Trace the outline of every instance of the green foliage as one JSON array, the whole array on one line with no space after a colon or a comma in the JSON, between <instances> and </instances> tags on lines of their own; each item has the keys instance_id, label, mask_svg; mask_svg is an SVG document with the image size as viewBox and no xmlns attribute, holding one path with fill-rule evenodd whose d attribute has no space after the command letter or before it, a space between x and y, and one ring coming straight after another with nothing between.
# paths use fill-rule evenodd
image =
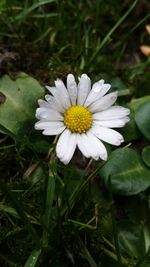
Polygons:
<instances>
[{"instance_id":1,"label":"green foliage","mask_svg":"<svg viewBox=\"0 0 150 267\"><path fill-rule=\"evenodd\" d=\"M31 131L31 127L33 127L33 123L35 120L35 109L37 105L37 100L43 97L44 93L43 89L37 81L27 75L22 73L14 81L7 75L2 77L0 81L0 91L5 97L5 101L0 106L0 124L1 130L5 133L5 128L7 134L8 130L12 136L19 137L19 136L23 137L23 135L27 134Z\"/></svg>"},{"instance_id":2,"label":"green foliage","mask_svg":"<svg viewBox=\"0 0 150 267\"><path fill-rule=\"evenodd\" d=\"M148 142L150 137L150 104L149 87L150 77L149 73L150 59L142 56L139 49L141 44L149 44L148 35L144 28L150 16L147 12L150 8L150 1L120 1L88 0L84 1L28 0L21 1L15 0L0 0L0 76L0 170L1 174L0 189L0 266L9 267L40 267L44 266L81 267L150 267L150 261L150 188L150 147ZM118 130L124 136L125 142L121 148L107 146L109 157L107 162L91 162L83 158L77 153L69 165L65 166L58 161L55 156L55 141L53 137L46 137L34 131L35 113L38 98L44 98L44 90L42 85L49 84L53 86L55 77L61 77L64 81L68 72L74 73L76 77L84 72L90 75L93 82L103 78L112 84L112 91L118 90L118 105L131 108L130 121L124 128Z\"/></svg>"},{"instance_id":3,"label":"green foliage","mask_svg":"<svg viewBox=\"0 0 150 267\"><path fill-rule=\"evenodd\" d=\"M131 257L132 258L134 254L134 256L135 258L142 257L144 256L146 252L144 236L142 225L140 225L130 224L126 221L122 222L121 223L118 227L118 236L120 248L123 254L123 255L127 255Z\"/></svg>"},{"instance_id":4,"label":"green foliage","mask_svg":"<svg viewBox=\"0 0 150 267\"><path fill-rule=\"evenodd\" d=\"M135 116L135 120L137 124L138 127L145 137L149 140L150 140L150 115L149 117L150 111L150 103L145 103L141 105L136 111Z\"/></svg>"},{"instance_id":5,"label":"green foliage","mask_svg":"<svg viewBox=\"0 0 150 267\"><path fill-rule=\"evenodd\" d=\"M142 152L142 156L143 160L148 167L150 167L150 146L146 146L146 148L145 146Z\"/></svg>"},{"instance_id":6,"label":"green foliage","mask_svg":"<svg viewBox=\"0 0 150 267\"><path fill-rule=\"evenodd\" d=\"M149 178L150 172L142 163L138 155L134 150L128 148L124 148L122 149L117 149L111 153L111 154L108 160L105 164L100 170L100 174L104 180L108 188L111 187L111 190L114 192L125 195L131 195L139 193L144 190L150 186L150 180Z\"/></svg>"}]
</instances>

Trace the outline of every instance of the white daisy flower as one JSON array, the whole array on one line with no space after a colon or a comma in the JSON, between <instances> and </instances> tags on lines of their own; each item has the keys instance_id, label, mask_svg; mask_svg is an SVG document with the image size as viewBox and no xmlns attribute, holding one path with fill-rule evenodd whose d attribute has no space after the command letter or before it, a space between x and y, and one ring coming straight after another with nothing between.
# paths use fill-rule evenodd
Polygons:
<instances>
[{"instance_id":1,"label":"white daisy flower","mask_svg":"<svg viewBox=\"0 0 150 267\"><path fill-rule=\"evenodd\" d=\"M116 128L123 127L129 120L128 116L130 110L120 106L112 106L115 102L117 98L117 92L106 94L110 90L111 85L101 80L93 84L91 89L91 80L86 74L82 74L79 79L79 83L77 84L73 75L68 73L67 80L67 88L60 79L55 81L55 87L46 86L46 87L50 93L45 96L45 100L39 100L38 102L40 107L36 109L36 117L39 121L35 125L35 130L42 130L44 135L60 135L59 139L56 146L56 153L58 158L65 164L69 164L77 146L84 156L88 158L107 160L107 151L102 141L113 145L118 146L124 141L123 137L120 133L110 128Z\"/></svg>"}]
</instances>

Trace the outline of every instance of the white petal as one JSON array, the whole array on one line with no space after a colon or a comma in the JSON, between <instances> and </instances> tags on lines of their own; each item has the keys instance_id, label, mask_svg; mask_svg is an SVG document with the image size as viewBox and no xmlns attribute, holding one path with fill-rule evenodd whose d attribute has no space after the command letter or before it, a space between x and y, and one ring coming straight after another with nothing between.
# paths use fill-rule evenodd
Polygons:
<instances>
[{"instance_id":1,"label":"white petal","mask_svg":"<svg viewBox=\"0 0 150 267\"><path fill-rule=\"evenodd\" d=\"M89 94L85 102L84 106L87 107L94 102L102 97L107 93L111 86L110 84L105 84L101 83L105 80L101 80L98 82L94 83L92 89Z\"/></svg>"},{"instance_id":2,"label":"white petal","mask_svg":"<svg viewBox=\"0 0 150 267\"><path fill-rule=\"evenodd\" d=\"M113 105L117 98L117 92L113 92L113 93L108 94L98 100L89 106L89 109L90 111L95 113L96 112L97 112L108 109L111 105Z\"/></svg>"},{"instance_id":3,"label":"white petal","mask_svg":"<svg viewBox=\"0 0 150 267\"><path fill-rule=\"evenodd\" d=\"M124 117L128 115L129 115L130 111L129 109L123 107L117 106L113 106L108 109L104 111L103 111L93 114L93 119L98 120L108 120L119 119Z\"/></svg>"},{"instance_id":4,"label":"white petal","mask_svg":"<svg viewBox=\"0 0 150 267\"><path fill-rule=\"evenodd\" d=\"M63 108L66 108L70 106L70 100L68 92L62 80L58 79L55 82L56 87L53 87L46 85L46 89L54 96L57 103L57 106L59 102L59 106L63 106ZM48 101L50 100L45 99ZM46 98L48 96L47 94Z\"/></svg>"},{"instance_id":5,"label":"white petal","mask_svg":"<svg viewBox=\"0 0 150 267\"><path fill-rule=\"evenodd\" d=\"M64 112L66 108L65 108L62 100L64 99L56 92L55 91L55 96L49 95L50 94L45 95L45 98L49 104L49 107L56 110L57 111L62 113Z\"/></svg>"},{"instance_id":6,"label":"white petal","mask_svg":"<svg viewBox=\"0 0 150 267\"><path fill-rule=\"evenodd\" d=\"M55 88L57 87L51 87L47 85L44 87L54 96L57 89Z\"/></svg>"},{"instance_id":7,"label":"white petal","mask_svg":"<svg viewBox=\"0 0 150 267\"><path fill-rule=\"evenodd\" d=\"M94 135L89 131L85 134L81 134L80 139L78 136L77 140L78 146L80 150L84 155L86 157L91 157L96 160L98 160L100 158L104 160L108 159L107 158L107 152L105 147L101 141Z\"/></svg>"},{"instance_id":8,"label":"white petal","mask_svg":"<svg viewBox=\"0 0 150 267\"><path fill-rule=\"evenodd\" d=\"M57 143L56 149L56 153L58 157L64 164L68 164L72 157L74 153L76 146L76 134L71 133L67 128L61 135Z\"/></svg>"},{"instance_id":9,"label":"white petal","mask_svg":"<svg viewBox=\"0 0 150 267\"><path fill-rule=\"evenodd\" d=\"M58 127L54 128L49 128L45 129L42 133L44 135L50 136L54 135L58 135L64 131L66 127L64 126L63 126L59 128Z\"/></svg>"},{"instance_id":10,"label":"white petal","mask_svg":"<svg viewBox=\"0 0 150 267\"><path fill-rule=\"evenodd\" d=\"M69 141L68 141L70 145L69 144L69 148L68 148L64 157L60 159L63 163L64 162L65 165L69 163L72 158L76 148L77 143L76 145L76 134L74 133L75 134L71 134L70 137Z\"/></svg>"},{"instance_id":11,"label":"white petal","mask_svg":"<svg viewBox=\"0 0 150 267\"><path fill-rule=\"evenodd\" d=\"M57 90L56 90L54 95L56 99L56 100L60 101L63 105L64 108L68 108L71 105L69 95L67 90L62 80L58 79L55 82L55 83Z\"/></svg>"},{"instance_id":12,"label":"white petal","mask_svg":"<svg viewBox=\"0 0 150 267\"><path fill-rule=\"evenodd\" d=\"M84 133L82 134L77 134L77 144L79 149L86 158L89 158L91 154L88 152L87 146L89 145L89 141L86 134Z\"/></svg>"},{"instance_id":13,"label":"white petal","mask_svg":"<svg viewBox=\"0 0 150 267\"><path fill-rule=\"evenodd\" d=\"M42 99L38 100L38 103L41 108L42 107L51 108L56 110L60 112L63 112L64 110L58 103L58 106L55 99L52 95L46 94L48 95L45 95L46 102L45 100L40 100Z\"/></svg>"},{"instance_id":14,"label":"white petal","mask_svg":"<svg viewBox=\"0 0 150 267\"><path fill-rule=\"evenodd\" d=\"M58 122L54 121L44 121L42 120L38 122L35 125L35 129L38 130L44 130L43 133L45 135L55 135L59 134L66 128L63 123L64 122L56 121Z\"/></svg>"},{"instance_id":15,"label":"white petal","mask_svg":"<svg viewBox=\"0 0 150 267\"><path fill-rule=\"evenodd\" d=\"M97 137L103 141L113 145L119 146L122 142L124 142L123 136L121 134L114 130L107 128L101 127L96 125L91 128L91 132L97 136Z\"/></svg>"},{"instance_id":16,"label":"white petal","mask_svg":"<svg viewBox=\"0 0 150 267\"><path fill-rule=\"evenodd\" d=\"M55 82L55 85L58 91L60 90L62 94L67 96L68 94L66 87L61 79L57 79Z\"/></svg>"},{"instance_id":17,"label":"white petal","mask_svg":"<svg viewBox=\"0 0 150 267\"><path fill-rule=\"evenodd\" d=\"M38 103L40 107L45 107L49 108L49 103L48 103L44 100L40 99L39 98Z\"/></svg>"},{"instance_id":18,"label":"white petal","mask_svg":"<svg viewBox=\"0 0 150 267\"><path fill-rule=\"evenodd\" d=\"M110 128L119 128L124 126L129 120L129 118L127 117L125 117L121 119L111 120L105 120L107 121L103 120L105 121L98 120L94 120L93 125L97 125Z\"/></svg>"},{"instance_id":19,"label":"white petal","mask_svg":"<svg viewBox=\"0 0 150 267\"><path fill-rule=\"evenodd\" d=\"M41 120L39 121L35 124L35 128L38 130L47 129L48 128L55 127L59 127L64 126L64 123L60 121L51 121L45 120Z\"/></svg>"},{"instance_id":20,"label":"white petal","mask_svg":"<svg viewBox=\"0 0 150 267\"><path fill-rule=\"evenodd\" d=\"M64 131L66 127L64 126L63 126L59 128L58 127L50 129L45 129L42 133L42 134L47 135L56 135L60 134Z\"/></svg>"},{"instance_id":21,"label":"white petal","mask_svg":"<svg viewBox=\"0 0 150 267\"><path fill-rule=\"evenodd\" d=\"M91 87L91 81L89 77L85 74L82 74L82 75L79 81L78 88L78 93L77 104L79 105L83 105L90 91Z\"/></svg>"},{"instance_id":22,"label":"white petal","mask_svg":"<svg viewBox=\"0 0 150 267\"><path fill-rule=\"evenodd\" d=\"M97 137L92 134L94 133L91 133L90 129L87 133L87 136L89 140L89 147L88 145L90 152L91 150L92 157L96 160L98 160L100 158L103 160L107 160L107 151L104 145Z\"/></svg>"},{"instance_id":23,"label":"white petal","mask_svg":"<svg viewBox=\"0 0 150 267\"><path fill-rule=\"evenodd\" d=\"M46 96L45 94L45 98L47 102L51 105L53 105L54 101L55 103L55 98L51 95L47 94Z\"/></svg>"},{"instance_id":24,"label":"white petal","mask_svg":"<svg viewBox=\"0 0 150 267\"><path fill-rule=\"evenodd\" d=\"M56 93L55 97L54 97L50 95L45 95L45 99L47 100L49 104L49 108L53 109L61 113L63 113L65 110L64 106L62 102L62 97L58 96L57 98L56 95L57 95Z\"/></svg>"},{"instance_id":25,"label":"white petal","mask_svg":"<svg viewBox=\"0 0 150 267\"><path fill-rule=\"evenodd\" d=\"M74 77L72 74L68 74L67 77L67 87L71 101L72 105L76 105L76 103L78 91L77 85Z\"/></svg>"},{"instance_id":26,"label":"white petal","mask_svg":"<svg viewBox=\"0 0 150 267\"><path fill-rule=\"evenodd\" d=\"M37 108L36 111L36 118L40 119L39 120L41 119L53 121L57 121L58 120L63 121L63 117L58 111L48 108Z\"/></svg>"},{"instance_id":27,"label":"white petal","mask_svg":"<svg viewBox=\"0 0 150 267\"><path fill-rule=\"evenodd\" d=\"M104 79L102 79L98 81L93 84L92 89L93 90L96 92L99 92L100 91L100 87L105 84L103 83L105 82Z\"/></svg>"},{"instance_id":28,"label":"white petal","mask_svg":"<svg viewBox=\"0 0 150 267\"><path fill-rule=\"evenodd\" d=\"M46 87L50 92L53 96L54 100L53 99L54 104L60 112L65 112L63 111L71 105L69 95L67 90L63 82L59 79L58 78L55 82L56 87L54 87L46 86ZM52 96L48 95L46 95L46 99L47 101L51 101L52 103Z\"/></svg>"},{"instance_id":29,"label":"white petal","mask_svg":"<svg viewBox=\"0 0 150 267\"><path fill-rule=\"evenodd\" d=\"M61 106L59 101L56 101L55 97L54 97L51 95L47 95L49 94L45 95L45 98L46 100L49 104L49 108L51 108L58 111L59 112L63 112L64 110L65 109Z\"/></svg>"}]
</instances>

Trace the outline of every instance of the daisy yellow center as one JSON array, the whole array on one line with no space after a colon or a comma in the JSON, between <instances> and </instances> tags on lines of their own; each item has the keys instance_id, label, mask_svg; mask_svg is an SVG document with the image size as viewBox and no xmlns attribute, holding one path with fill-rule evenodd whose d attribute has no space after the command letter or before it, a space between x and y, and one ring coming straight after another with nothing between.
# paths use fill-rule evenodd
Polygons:
<instances>
[{"instance_id":1,"label":"daisy yellow center","mask_svg":"<svg viewBox=\"0 0 150 267\"><path fill-rule=\"evenodd\" d=\"M68 129L72 132L79 133L84 133L91 128L92 124L92 113L86 108L82 106L78 105L74 106L72 106L68 108L64 114L64 123Z\"/></svg>"}]
</instances>

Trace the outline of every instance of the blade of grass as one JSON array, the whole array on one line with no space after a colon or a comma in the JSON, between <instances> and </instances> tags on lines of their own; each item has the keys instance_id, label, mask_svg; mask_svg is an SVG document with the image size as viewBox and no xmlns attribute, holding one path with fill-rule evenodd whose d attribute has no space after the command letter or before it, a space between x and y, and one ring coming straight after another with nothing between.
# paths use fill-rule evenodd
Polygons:
<instances>
[{"instance_id":1,"label":"blade of grass","mask_svg":"<svg viewBox=\"0 0 150 267\"><path fill-rule=\"evenodd\" d=\"M25 267L33 267L37 266L37 264L39 260L39 258L41 255L42 250L40 249L38 250L33 250L26 262L24 266Z\"/></svg>"},{"instance_id":2,"label":"blade of grass","mask_svg":"<svg viewBox=\"0 0 150 267\"><path fill-rule=\"evenodd\" d=\"M105 163L101 162L103 163L100 163L96 169L86 178L86 181L85 179L85 175L86 177L87 173L83 173L79 182L70 196L67 203L66 202L61 211L61 216L63 216L67 211L67 210L71 211L72 207L73 207L75 202L77 198L86 187L88 185L89 181L90 181L95 178L99 170L102 166Z\"/></svg>"},{"instance_id":3,"label":"blade of grass","mask_svg":"<svg viewBox=\"0 0 150 267\"><path fill-rule=\"evenodd\" d=\"M13 208L5 205L1 205L0 203L0 211L6 213L7 213L13 217L19 219L21 219L17 211L15 211L17 210ZM40 224L34 217L30 216L27 215L27 216L30 221L30 223L37 225L41 225Z\"/></svg>"},{"instance_id":4,"label":"blade of grass","mask_svg":"<svg viewBox=\"0 0 150 267\"><path fill-rule=\"evenodd\" d=\"M98 266L92 256L87 248L84 244L82 240L79 238L79 244L81 248L81 253L82 257L86 259L91 267L98 267Z\"/></svg>"},{"instance_id":5,"label":"blade of grass","mask_svg":"<svg viewBox=\"0 0 150 267\"><path fill-rule=\"evenodd\" d=\"M19 200L15 197L14 193L12 193L4 183L0 183L0 187L3 193L8 197L18 214L19 214L20 218L25 225L27 227L28 231L32 237L33 240L36 245L39 246L40 242L40 241L39 237L37 233L30 222L30 221L27 216L25 212L24 211L23 207L21 206L21 202L20 202L21 200L17 201Z\"/></svg>"},{"instance_id":6,"label":"blade of grass","mask_svg":"<svg viewBox=\"0 0 150 267\"><path fill-rule=\"evenodd\" d=\"M103 248L104 253L109 257L113 259L113 260L117 262L118 259L117 258L116 254L114 252L107 250L109 249ZM123 265L129 267L130 266L131 267L129 264L128 260L126 258L122 257L122 261Z\"/></svg>"},{"instance_id":7,"label":"blade of grass","mask_svg":"<svg viewBox=\"0 0 150 267\"><path fill-rule=\"evenodd\" d=\"M74 220L70 219L68 219L68 222L70 222L76 225L81 227L82 225L82 228L87 228L93 230L95 230L95 226L94 226L84 223Z\"/></svg>"},{"instance_id":8,"label":"blade of grass","mask_svg":"<svg viewBox=\"0 0 150 267\"><path fill-rule=\"evenodd\" d=\"M126 45L127 40L131 35L132 33L138 29L141 25L145 23L145 22L150 16L150 14L147 15L143 18L132 28L131 29L120 41L118 45L119 47L122 43L123 44L122 48L118 55L116 66L117 69L120 62L126 48L127 43Z\"/></svg>"},{"instance_id":9,"label":"blade of grass","mask_svg":"<svg viewBox=\"0 0 150 267\"><path fill-rule=\"evenodd\" d=\"M50 164L49 171L49 177L47 178L46 185L47 186L46 195L45 210L43 218L44 220L44 224L43 235L42 239L43 247L47 247L48 245L49 234L48 230L50 225L51 216L52 212L52 207L54 198L55 190L55 180L54 173L52 171L53 166L51 165Z\"/></svg>"},{"instance_id":10,"label":"blade of grass","mask_svg":"<svg viewBox=\"0 0 150 267\"><path fill-rule=\"evenodd\" d=\"M141 257L143 258L139 260L135 266L136 267L142 267L144 262L147 258L150 258L150 248L145 255L143 256L145 257ZM144 264L144 266L145 266L145 265ZM147 266L148 266L148 265L147 264Z\"/></svg>"},{"instance_id":11,"label":"blade of grass","mask_svg":"<svg viewBox=\"0 0 150 267\"><path fill-rule=\"evenodd\" d=\"M138 0L135 0L128 10L125 13L117 22L111 29L104 38L100 44L97 48L95 52L93 54L90 60L89 59L89 64L91 64L95 59L99 53L100 51L106 44L109 40L111 36L115 31L127 17L131 12L137 3Z\"/></svg>"},{"instance_id":12,"label":"blade of grass","mask_svg":"<svg viewBox=\"0 0 150 267\"><path fill-rule=\"evenodd\" d=\"M2 150L14 147L17 145L15 144L11 144L13 145L9 145L0 147L0 150Z\"/></svg>"},{"instance_id":13,"label":"blade of grass","mask_svg":"<svg viewBox=\"0 0 150 267\"><path fill-rule=\"evenodd\" d=\"M122 266L122 257L120 251L118 236L118 231L116 222L115 217L115 208L113 203L111 206L110 212L111 211L112 224L113 228L113 234L116 251L116 255L117 255L118 262L120 265L120 267ZM111 181L111 177L109 177L109 191L111 202L114 203L112 190Z\"/></svg>"},{"instance_id":14,"label":"blade of grass","mask_svg":"<svg viewBox=\"0 0 150 267\"><path fill-rule=\"evenodd\" d=\"M39 42L43 39L50 33L51 29L52 28L48 28L43 34L38 37L39 38L35 40L31 43L35 44L33 43L38 43Z\"/></svg>"},{"instance_id":15,"label":"blade of grass","mask_svg":"<svg viewBox=\"0 0 150 267\"><path fill-rule=\"evenodd\" d=\"M45 13L41 14L34 14L30 16L33 18L43 18L41 19L45 18L43 19L51 17L55 17L59 14L55 13L53 13L47 14L49 13Z\"/></svg>"},{"instance_id":16,"label":"blade of grass","mask_svg":"<svg viewBox=\"0 0 150 267\"><path fill-rule=\"evenodd\" d=\"M13 18L16 20L21 20L25 19L25 17L29 15L31 12L37 8L42 6L43 5L49 4L53 2L56 2L56 0L44 0L46 1L41 1L37 3L34 4L28 8L24 9L20 14Z\"/></svg>"},{"instance_id":17,"label":"blade of grass","mask_svg":"<svg viewBox=\"0 0 150 267\"><path fill-rule=\"evenodd\" d=\"M139 27L144 23L145 23L145 22L150 16L150 14L147 15L143 18L132 28L131 29L126 35L123 39L122 41L124 42L127 37L128 39L128 35L129 36Z\"/></svg>"},{"instance_id":18,"label":"blade of grass","mask_svg":"<svg viewBox=\"0 0 150 267\"><path fill-rule=\"evenodd\" d=\"M83 70L86 64L88 55L89 47L89 38L90 26L89 28L85 27L84 32L84 55L82 55L81 60L80 66L80 70Z\"/></svg>"}]
</instances>

